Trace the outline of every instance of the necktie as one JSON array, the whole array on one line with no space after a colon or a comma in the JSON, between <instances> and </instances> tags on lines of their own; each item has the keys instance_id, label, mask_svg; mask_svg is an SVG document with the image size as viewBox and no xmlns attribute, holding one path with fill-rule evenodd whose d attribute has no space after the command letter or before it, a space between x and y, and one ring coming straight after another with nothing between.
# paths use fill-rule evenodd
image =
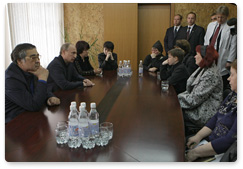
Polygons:
<instances>
[{"instance_id":1,"label":"necktie","mask_svg":"<svg viewBox=\"0 0 243 169\"><path fill-rule=\"evenodd\" d=\"M174 34L174 39L176 37L178 30L177 32L177 27L175 27Z\"/></svg>"},{"instance_id":2,"label":"necktie","mask_svg":"<svg viewBox=\"0 0 243 169\"><path fill-rule=\"evenodd\" d=\"M219 25L214 34L210 43L210 45L214 46L219 32L220 28L221 25Z\"/></svg>"},{"instance_id":3,"label":"necktie","mask_svg":"<svg viewBox=\"0 0 243 169\"><path fill-rule=\"evenodd\" d=\"M189 39L190 31L191 27L188 27L187 36L187 41Z\"/></svg>"}]
</instances>

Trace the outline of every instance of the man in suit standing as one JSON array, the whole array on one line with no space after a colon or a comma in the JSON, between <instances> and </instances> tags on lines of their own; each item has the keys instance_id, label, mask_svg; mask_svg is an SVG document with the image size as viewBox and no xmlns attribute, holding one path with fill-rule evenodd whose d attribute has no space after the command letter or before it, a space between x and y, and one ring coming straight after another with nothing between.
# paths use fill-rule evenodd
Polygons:
<instances>
[{"instance_id":1,"label":"man in suit standing","mask_svg":"<svg viewBox=\"0 0 243 169\"><path fill-rule=\"evenodd\" d=\"M216 12L217 16L217 22L213 22L209 23L205 37L205 41L204 45L212 45L217 51L219 55L218 62L217 67L218 65L219 72L222 77L224 86L224 91L228 86L229 88L229 83L227 80L228 76L229 78L229 73L230 63L231 63L235 60L236 56L237 48L237 39L236 35L232 35L230 31L231 27L227 25L227 18L229 15L229 11L228 7L224 6L219 6Z\"/></svg>"},{"instance_id":2,"label":"man in suit standing","mask_svg":"<svg viewBox=\"0 0 243 169\"><path fill-rule=\"evenodd\" d=\"M205 32L204 28L199 26L195 24L196 18L196 14L193 12L189 12L187 15L187 20L188 26L182 28L181 32L176 36L178 36L177 39L185 39L190 43L191 49L191 55L195 56L196 55L196 51L195 49L197 45L204 45L204 38Z\"/></svg>"},{"instance_id":3,"label":"man in suit standing","mask_svg":"<svg viewBox=\"0 0 243 169\"><path fill-rule=\"evenodd\" d=\"M182 16L180 14L176 14L174 17L174 26L171 27L167 29L166 34L164 38L164 45L166 53L167 54L169 50L173 49L174 47L178 32L179 34L182 28L181 23L182 20Z\"/></svg>"}]
</instances>

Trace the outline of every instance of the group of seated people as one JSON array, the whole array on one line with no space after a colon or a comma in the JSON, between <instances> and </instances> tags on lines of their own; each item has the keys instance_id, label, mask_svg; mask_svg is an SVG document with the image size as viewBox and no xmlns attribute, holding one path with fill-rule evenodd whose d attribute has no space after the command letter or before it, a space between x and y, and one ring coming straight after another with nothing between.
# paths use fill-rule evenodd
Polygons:
<instances>
[{"instance_id":1,"label":"group of seated people","mask_svg":"<svg viewBox=\"0 0 243 169\"><path fill-rule=\"evenodd\" d=\"M96 85L91 81L83 76L86 75L91 75L100 74L102 70L117 70L117 57L116 53L113 53L114 45L112 42L108 41L104 43L104 52L98 55L99 64L99 68L95 70L94 69L89 62L88 51L90 47L88 43L84 41L78 41L75 46L70 43L66 43L61 46L59 56L54 58L49 64L46 69L41 66L39 53L34 45L27 43L20 44L15 47L11 54L11 58L12 62L6 70L5 73L5 122L6 124L22 112L27 111L39 111L46 101L48 106L60 105L60 99L54 96L53 92L60 90L68 90L80 87L91 86Z\"/></svg>"},{"instance_id":2,"label":"group of seated people","mask_svg":"<svg viewBox=\"0 0 243 169\"><path fill-rule=\"evenodd\" d=\"M185 128L185 134L188 139L187 145L190 150L187 154L187 158L190 162L200 157L223 153L237 140L237 60L232 61L228 60L231 64L230 75L227 79L232 90L223 101L223 80L221 67L218 66L220 58L226 56L221 53L211 44L200 44L195 47L195 56L192 55L190 42L186 39L179 39L175 41L174 48L167 51L167 56L162 56L163 46L159 40L152 46L152 54L148 55L144 60L143 65L145 71L154 72L160 71L161 80L168 80L175 90L178 95L178 99L182 109L183 113ZM99 68L95 70L89 62L88 51L90 47L86 41L78 41L75 46L70 43L66 43L61 46L59 56L54 58L45 70L40 64L39 53L34 45L26 43L17 45L11 53L12 62L5 72L5 122L6 124L22 112L27 111L39 111L44 104L50 106L59 105L61 100L52 93L58 90L68 90L80 87L91 86L96 85L91 81L83 76L101 74L103 70L117 70L117 54L113 53L114 45L111 41L104 42L104 51L98 55ZM194 148L202 139L208 137L209 143L198 147ZM218 10L218 20L222 19L221 15L225 15ZM226 24L224 27L228 28Z\"/></svg>"},{"instance_id":3,"label":"group of seated people","mask_svg":"<svg viewBox=\"0 0 243 169\"><path fill-rule=\"evenodd\" d=\"M188 26L182 27L180 23L182 16L178 14L174 19L174 27L167 29L164 43L167 55L165 56L162 55L163 48L161 42L157 41L152 48L152 53L145 58L144 63L144 68L150 72L160 72L160 80L168 80L169 84L173 86L178 95L178 99L183 112L185 128L185 134L188 139L187 147L193 149L187 153L188 161L192 161L198 158L225 152L237 139L237 71L236 48L236 35L230 34L230 27L226 23L229 12L227 6L220 6L216 12L217 20L209 23L206 34L202 30L198 25L196 30L196 26L195 22L196 14L192 12L188 13L187 18ZM194 148L205 136L210 141L208 144ZM194 32L188 32L189 25ZM227 92L223 98L223 94L231 88L231 92Z\"/></svg>"}]
</instances>

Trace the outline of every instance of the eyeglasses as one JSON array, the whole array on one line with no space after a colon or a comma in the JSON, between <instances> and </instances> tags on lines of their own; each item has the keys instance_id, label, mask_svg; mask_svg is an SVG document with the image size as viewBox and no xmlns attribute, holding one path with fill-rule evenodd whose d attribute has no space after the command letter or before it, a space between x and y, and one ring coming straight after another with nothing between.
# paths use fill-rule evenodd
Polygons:
<instances>
[{"instance_id":1,"label":"eyeglasses","mask_svg":"<svg viewBox=\"0 0 243 169\"><path fill-rule=\"evenodd\" d=\"M35 61L38 59L39 61L41 59L41 55L32 55L30 56L25 56L28 57L32 60Z\"/></svg>"}]
</instances>

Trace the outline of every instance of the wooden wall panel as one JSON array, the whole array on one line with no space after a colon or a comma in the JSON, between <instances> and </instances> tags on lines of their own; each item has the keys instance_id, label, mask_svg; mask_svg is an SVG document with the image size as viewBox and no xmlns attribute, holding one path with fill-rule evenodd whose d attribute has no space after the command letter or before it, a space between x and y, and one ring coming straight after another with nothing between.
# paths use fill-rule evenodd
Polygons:
<instances>
[{"instance_id":1,"label":"wooden wall panel","mask_svg":"<svg viewBox=\"0 0 243 169\"><path fill-rule=\"evenodd\" d=\"M138 30L138 54L139 60L144 60L147 55L151 53L151 49L154 43L159 39L163 46L164 42L164 38L166 31L170 26L170 4L141 4L140 6L139 4L138 14L139 18L138 23L139 25ZM163 53L165 56L165 51Z\"/></svg>"},{"instance_id":2,"label":"wooden wall panel","mask_svg":"<svg viewBox=\"0 0 243 169\"><path fill-rule=\"evenodd\" d=\"M115 49L114 47L114 52L118 54L118 63L120 59L121 60L131 60L131 63L133 71L137 71L137 43L138 35L137 37L138 25L138 8L137 4L129 3L130 4L120 3L115 3L113 4L107 3L105 4L104 5L104 41L111 41L114 43Z\"/></svg>"}]
</instances>

